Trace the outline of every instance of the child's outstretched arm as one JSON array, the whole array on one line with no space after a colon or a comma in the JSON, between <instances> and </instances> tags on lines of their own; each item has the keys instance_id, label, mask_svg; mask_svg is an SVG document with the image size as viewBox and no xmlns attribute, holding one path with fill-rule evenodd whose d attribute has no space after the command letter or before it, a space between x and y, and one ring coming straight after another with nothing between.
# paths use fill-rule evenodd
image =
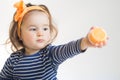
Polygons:
<instances>
[{"instance_id":1,"label":"child's outstretched arm","mask_svg":"<svg viewBox=\"0 0 120 80\"><path fill-rule=\"evenodd\" d=\"M81 44L80 45L81 50L84 50L90 47L97 47L100 48L106 45L108 39L108 37L106 36L106 33L103 33L103 32L99 31L100 29L102 29L102 28L98 28L98 27L92 27L88 33L87 36L83 38ZM98 40L99 39L99 42L98 42L97 41L93 43L90 41L90 38L91 36L89 37L89 35L91 35L92 34L93 37L96 38L97 37L97 39L96 40ZM104 37L104 40L100 38L103 38ZM93 31L94 31L94 34L93 34ZM100 41L100 39L102 40ZM101 36L103 36L101 37ZM98 29L97 28L98 28ZM94 36L93 35L94 35ZM95 40L94 41L95 41Z\"/></svg>"},{"instance_id":2,"label":"child's outstretched arm","mask_svg":"<svg viewBox=\"0 0 120 80\"><path fill-rule=\"evenodd\" d=\"M56 46L52 46L50 49L50 54L52 58L53 63L56 65L58 65L65 61L67 59L74 56L79 54L85 52L87 48L92 47L101 47L105 46L106 42L107 41L99 41L101 42L97 41L100 43L94 43L96 44L91 43L89 38L88 35L92 33L90 32L95 28L91 28L89 33L88 33L86 37L79 39L75 41L72 41L68 43Z\"/></svg>"}]
</instances>

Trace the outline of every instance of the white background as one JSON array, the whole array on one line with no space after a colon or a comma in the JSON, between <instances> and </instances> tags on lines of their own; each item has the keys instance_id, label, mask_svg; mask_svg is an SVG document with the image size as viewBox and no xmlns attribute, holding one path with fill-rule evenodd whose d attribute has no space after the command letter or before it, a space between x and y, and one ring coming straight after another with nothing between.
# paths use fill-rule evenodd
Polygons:
<instances>
[{"instance_id":1,"label":"white background","mask_svg":"<svg viewBox=\"0 0 120 80\"><path fill-rule=\"evenodd\" d=\"M59 30L59 34L56 40L53 44L57 45L66 43L72 40L75 40L85 36L89 30L91 26L99 26L105 29L109 37L109 38L108 42L106 46L102 48L89 48L85 53L81 54L69 59L62 64L60 66L58 70L58 74L57 76L59 80L120 80L120 47L119 49L120 41L120 35L119 37L120 31L120 0L25 0L26 3L30 2L36 4L45 4L49 9L53 17L55 23L56 23ZM15 8L13 8L13 4L20 0L1 0L0 3L0 44L3 44L8 37L9 27L9 25L12 19ZM10 53L8 53L5 46L4 45L0 45L0 70L1 70L7 58L9 57Z\"/></svg>"}]
</instances>

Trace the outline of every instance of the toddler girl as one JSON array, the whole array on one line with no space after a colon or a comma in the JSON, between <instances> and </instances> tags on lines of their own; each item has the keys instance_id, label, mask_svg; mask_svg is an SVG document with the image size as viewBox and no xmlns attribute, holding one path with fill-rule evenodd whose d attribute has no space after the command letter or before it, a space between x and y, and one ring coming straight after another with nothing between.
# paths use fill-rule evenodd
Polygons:
<instances>
[{"instance_id":1,"label":"toddler girl","mask_svg":"<svg viewBox=\"0 0 120 80\"><path fill-rule=\"evenodd\" d=\"M9 35L10 41L12 44L12 48L13 52L10 56L5 63L3 68L1 71L0 76L0 80L57 80L56 76L57 74L57 70L60 64L66 60L67 59L83 52L85 52L88 47L102 47L104 46L106 42L102 42L98 44L91 44L88 39L87 36L83 38L79 39L75 41L72 41L68 43L63 45L53 46L51 44L56 37L57 35L57 30L52 21L51 15L48 9L45 5L38 5L26 4L26 6L22 0L19 1L19 2L14 5L17 9L13 17L13 20L10 27Z\"/></svg>"}]
</instances>

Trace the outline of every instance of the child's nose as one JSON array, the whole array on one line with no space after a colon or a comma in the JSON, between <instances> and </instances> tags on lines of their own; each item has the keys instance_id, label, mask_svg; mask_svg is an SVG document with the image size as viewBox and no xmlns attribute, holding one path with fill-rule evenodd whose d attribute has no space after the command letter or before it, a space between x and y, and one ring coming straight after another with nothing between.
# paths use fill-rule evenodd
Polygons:
<instances>
[{"instance_id":1,"label":"child's nose","mask_svg":"<svg viewBox=\"0 0 120 80\"><path fill-rule=\"evenodd\" d=\"M43 35L43 31L40 31L40 29L37 33L38 36L42 36Z\"/></svg>"}]
</instances>

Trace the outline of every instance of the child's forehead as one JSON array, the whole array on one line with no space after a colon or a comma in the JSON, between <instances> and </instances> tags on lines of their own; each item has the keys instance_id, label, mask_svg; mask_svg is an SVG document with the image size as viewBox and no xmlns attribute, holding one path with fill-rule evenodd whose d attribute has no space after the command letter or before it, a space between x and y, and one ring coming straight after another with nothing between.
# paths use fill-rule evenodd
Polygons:
<instances>
[{"instance_id":1,"label":"child's forehead","mask_svg":"<svg viewBox=\"0 0 120 80\"><path fill-rule=\"evenodd\" d=\"M36 24L49 24L49 18L47 14L43 12L36 10L28 12L23 18L23 21L21 22L29 24L31 23Z\"/></svg>"},{"instance_id":2,"label":"child's forehead","mask_svg":"<svg viewBox=\"0 0 120 80\"><path fill-rule=\"evenodd\" d=\"M45 12L38 10L34 10L27 12L24 16L23 18L27 16L30 16L38 14L40 15L44 15L48 16Z\"/></svg>"},{"instance_id":3,"label":"child's forehead","mask_svg":"<svg viewBox=\"0 0 120 80\"><path fill-rule=\"evenodd\" d=\"M23 20L24 22L24 19L37 18L35 17L40 18L44 18L49 19L49 16L44 12L37 10L34 10L30 11L24 15Z\"/></svg>"}]
</instances>

